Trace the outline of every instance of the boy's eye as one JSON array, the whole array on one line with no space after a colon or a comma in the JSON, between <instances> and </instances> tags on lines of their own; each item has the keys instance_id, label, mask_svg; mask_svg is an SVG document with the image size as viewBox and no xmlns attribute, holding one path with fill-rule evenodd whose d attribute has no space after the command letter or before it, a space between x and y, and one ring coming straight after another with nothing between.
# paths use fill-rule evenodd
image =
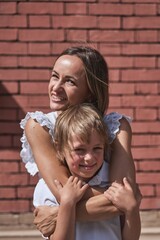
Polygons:
<instances>
[{"instance_id":1,"label":"boy's eye","mask_svg":"<svg viewBox=\"0 0 160 240\"><path fill-rule=\"evenodd\" d=\"M105 148L101 147L96 147L95 146L94 151L101 151Z\"/></svg>"},{"instance_id":2,"label":"boy's eye","mask_svg":"<svg viewBox=\"0 0 160 240\"><path fill-rule=\"evenodd\" d=\"M74 152L79 155L83 155L85 152L85 150L80 148L76 148L78 149L74 149Z\"/></svg>"}]
</instances>

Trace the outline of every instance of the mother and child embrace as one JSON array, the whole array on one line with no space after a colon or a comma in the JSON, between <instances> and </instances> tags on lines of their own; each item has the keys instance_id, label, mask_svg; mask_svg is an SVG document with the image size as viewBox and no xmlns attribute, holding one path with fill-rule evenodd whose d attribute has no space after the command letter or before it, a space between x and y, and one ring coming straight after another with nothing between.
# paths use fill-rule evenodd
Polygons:
<instances>
[{"instance_id":1,"label":"mother and child embrace","mask_svg":"<svg viewBox=\"0 0 160 240\"><path fill-rule=\"evenodd\" d=\"M33 199L33 203L36 208L34 212L35 216L34 222L44 238L52 240L127 240L139 240L141 228L140 219L139 208L141 200L141 194L135 180L135 169L131 151L131 141L132 133L130 125L130 118L122 114L116 112L106 113L109 105L109 83L107 63L99 51L91 47L85 46L77 46L66 49L59 55L54 64L51 77L48 88L51 112L46 114L38 111L34 112L28 112L24 119L21 121L20 125L23 130L21 156L27 170L33 176L38 173L39 180L35 188Z\"/></svg>"}]
</instances>

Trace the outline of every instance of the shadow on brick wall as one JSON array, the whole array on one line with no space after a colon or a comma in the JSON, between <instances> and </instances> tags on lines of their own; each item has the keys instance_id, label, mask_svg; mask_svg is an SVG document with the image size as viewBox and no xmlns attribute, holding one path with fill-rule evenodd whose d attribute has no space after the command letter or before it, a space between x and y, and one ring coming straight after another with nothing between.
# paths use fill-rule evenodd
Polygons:
<instances>
[{"instance_id":1,"label":"shadow on brick wall","mask_svg":"<svg viewBox=\"0 0 160 240\"><path fill-rule=\"evenodd\" d=\"M22 132L19 126L20 119L24 118L25 113L24 112L14 98L17 94L13 93L11 93L12 91L12 85L14 89L14 86L11 84L7 84L8 89L2 84L4 83L0 83L0 148L9 149L15 148L19 148L20 146L20 137L22 134Z\"/></svg>"}]
</instances>

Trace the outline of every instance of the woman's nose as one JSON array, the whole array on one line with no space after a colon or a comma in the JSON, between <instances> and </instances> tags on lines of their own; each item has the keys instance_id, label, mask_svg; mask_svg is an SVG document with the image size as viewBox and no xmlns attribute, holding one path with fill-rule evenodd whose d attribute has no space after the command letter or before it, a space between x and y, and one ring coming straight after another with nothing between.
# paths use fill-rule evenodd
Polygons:
<instances>
[{"instance_id":1,"label":"woman's nose","mask_svg":"<svg viewBox=\"0 0 160 240\"><path fill-rule=\"evenodd\" d=\"M62 89L63 87L63 85L61 81L56 81L58 82L54 83L53 88L54 91L57 91Z\"/></svg>"}]
</instances>

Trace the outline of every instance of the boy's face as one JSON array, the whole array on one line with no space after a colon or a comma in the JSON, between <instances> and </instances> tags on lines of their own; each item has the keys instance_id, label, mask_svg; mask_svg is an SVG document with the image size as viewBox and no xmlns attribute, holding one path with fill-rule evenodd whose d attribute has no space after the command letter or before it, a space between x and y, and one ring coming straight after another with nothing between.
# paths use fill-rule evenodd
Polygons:
<instances>
[{"instance_id":1,"label":"boy's face","mask_svg":"<svg viewBox=\"0 0 160 240\"><path fill-rule=\"evenodd\" d=\"M102 139L98 133L94 130L93 130L91 134L89 143L85 143L76 135L72 135L72 141L69 141L69 148L65 149L64 152L64 157L71 173L74 176L78 176L81 180L85 181L89 181L90 178L92 178L102 165L104 158L104 143Z\"/></svg>"}]
</instances>

